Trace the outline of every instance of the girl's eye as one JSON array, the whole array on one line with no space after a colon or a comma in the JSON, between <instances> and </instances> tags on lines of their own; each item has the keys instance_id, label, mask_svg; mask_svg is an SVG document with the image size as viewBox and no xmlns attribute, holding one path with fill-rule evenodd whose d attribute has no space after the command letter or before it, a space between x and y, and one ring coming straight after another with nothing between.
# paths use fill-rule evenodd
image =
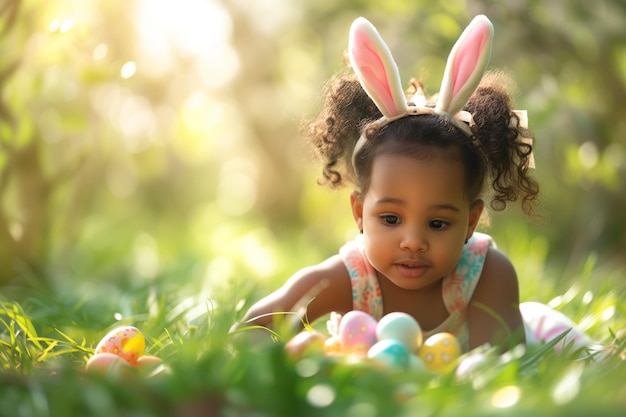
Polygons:
<instances>
[{"instance_id":1,"label":"girl's eye","mask_svg":"<svg viewBox=\"0 0 626 417\"><path fill-rule=\"evenodd\" d=\"M449 226L449 222L448 222L441 220L433 220L429 222L430 229L431 228L437 230L441 230L447 228L445 227Z\"/></svg>"},{"instance_id":2,"label":"girl's eye","mask_svg":"<svg viewBox=\"0 0 626 417\"><path fill-rule=\"evenodd\" d=\"M394 215L382 215L381 218L385 224L391 225L395 225L400 223L400 219L398 216Z\"/></svg>"}]
</instances>

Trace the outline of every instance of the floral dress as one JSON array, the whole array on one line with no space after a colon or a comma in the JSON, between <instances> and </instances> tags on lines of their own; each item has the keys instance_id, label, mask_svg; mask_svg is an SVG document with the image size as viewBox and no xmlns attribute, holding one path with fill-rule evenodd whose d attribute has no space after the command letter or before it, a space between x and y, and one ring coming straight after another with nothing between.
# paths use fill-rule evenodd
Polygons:
<instances>
[{"instance_id":1,"label":"floral dress","mask_svg":"<svg viewBox=\"0 0 626 417\"><path fill-rule=\"evenodd\" d=\"M424 334L425 337L441 332L447 332L455 334L464 352L469 350L469 330L466 316L467 308L481 275L487 253L490 247L495 247L495 243L489 235L475 232L463 249L460 261L452 272L443 278L442 289L442 297L449 315L440 325ZM355 239L342 246L339 253L349 273L352 289L353 309L366 312L378 320L383 316L383 301L376 271L370 263L365 253L363 235L358 235ZM574 342L576 348L590 344L591 340L582 332L575 328L575 324L567 317L543 304L534 302L527 302L520 305L528 342L548 341L569 329L573 329L557 348L561 347L566 343Z\"/></svg>"}]
</instances>

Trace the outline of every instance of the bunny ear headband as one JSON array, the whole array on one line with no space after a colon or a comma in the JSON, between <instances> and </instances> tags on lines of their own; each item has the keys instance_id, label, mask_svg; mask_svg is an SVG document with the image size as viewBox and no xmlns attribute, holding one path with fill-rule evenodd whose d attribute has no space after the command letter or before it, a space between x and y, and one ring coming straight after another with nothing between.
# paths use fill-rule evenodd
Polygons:
<instances>
[{"instance_id":1,"label":"bunny ear headband","mask_svg":"<svg viewBox=\"0 0 626 417\"><path fill-rule=\"evenodd\" d=\"M402 87L398 69L390 51L373 25L366 19L362 17L356 19L350 28L348 52L350 62L363 88L384 116L375 122L381 126L408 115L429 114L437 114L446 118L469 137L473 136L470 128L473 124L472 114L462 109L479 84L490 60L493 36L493 25L485 15L479 15L474 18L461 35L452 49L447 61L437 102L434 108L425 106L426 99L420 89L411 100L412 105L407 103ZM355 153L363 144L365 137L361 136L355 148ZM525 112L517 112L521 123L526 121Z\"/></svg>"}]
</instances>

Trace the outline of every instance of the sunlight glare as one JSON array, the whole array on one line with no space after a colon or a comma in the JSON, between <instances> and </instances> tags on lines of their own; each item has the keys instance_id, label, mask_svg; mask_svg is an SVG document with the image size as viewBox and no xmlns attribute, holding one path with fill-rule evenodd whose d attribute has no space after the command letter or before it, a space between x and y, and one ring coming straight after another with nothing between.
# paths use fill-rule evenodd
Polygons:
<instances>
[{"instance_id":1,"label":"sunlight glare","mask_svg":"<svg viewBox=\"0 0 626 417\"><path fill-rule=\"evenodd\" d=\"M506 386L496 391L492 397L492 401L491 402L494 407L501 408L507 408L512 406L516 404L519 400L521 396L521 391L519 387L515 386Z\"/></svg>"},{"instance_id":2,"label":"sunlight glare","mask_svg":"<svg viewBox=\"0 0 626 417\"><path fill-rule=\"evenodd\" d=\"M253 25L258 31L267 35L271 35L277 33L290 21L298 21L300 8L296 6L296 2L286 2L282 0L256 0L252 1L246 0L233 0L233 5L239 8L241 12L246 14L249 20L250 25Z\"/></svg>"},{"instance_id":3,"label":"sunlight glare","mask_svg":"<svg viewBox=\"0 0 626 417\"><path fill-rule=\"evenodd\" d=\"M58 31L61 25L61 20L57 18L56 18L52 20L49 25L49 32L54 32Z\"/></svg>"},{"instance_id":4,"label":"sunlight glare","mask_svg":"<svg viewBox=\"0 0 626 417\"><path fill-rule=\"evenodd\" d=\"M579 146L578 153L579 159L584 168L588 170L592 169L598 163L599 155L598 149L595 143L590 141L587 141Z\"/></svg>"},{"instance_id":5,"label":"sunlight glare","mask_svg":"<svg viewBox=\"0 0 626 417\"><path fill-rule=\"evenodd\" d=\"M108 53L108 46L104 43L100 43L94 48L93 53L93 59L97 61L99 61L105 58Z\"/></svg>"},{"instance_id":6,"label":"sunlight glare","mask_svg":"<svg viewBox=\"0 0 626 417\"><path fill-rule=\"evenodd\" d=\"M326 407L332 404L335 399L336 395L334 389L330 385L326 384L317 384L310 389L307 393L306 397L309 404L315 407L321 408Z\"/></svg>"},{"instance_id":7,"label":"sunlight glare","mask_svg":"<svg viewBox=\"0 0 626 417\"><path fill-rule=\"evenodd\" d=\"M244 173L228 173L220 177L216 195L216 201L222 212L231 216L241 216L249 212L254 206L256 202L258 193L258 188L255 179Z\"/></svg>"},{"instance_id":8,"label":"sunlight glare","mask_svg":"<svg viewBox=\"0 0 626 417\"><path fill-rule=\"evenodd\" d=\"M245 259L249 267L254 269L256 274L260 278L268 278L275 275L277 268L277 263L273 251L265 243L270 240L269 231L262 229L250 233L243 237L240 241L241 250L247 255Z\"/></svg>"},{"instance_id":9,"label":"sunlight glare","mask_svg":"<svg viewBox=\"0 0 626 417\"><path fill-rule=\"evenodd\" d=\"M18 221L14 221L9 224L9 232L12 238L17 242L19 242L22 238L24 231L22 223Z\"/></svg>"},{"instance_id":10,"label":"sunlight glare","mask_svg":"<svg viewBox=\"0 0 626 417\"><path fill-rule=\"evenodd\" d=\"M258 174L255 165L255 161L242 157L236 157L228 160L223 164L220 174L216 198L217 203L222 212L231 216L240 216L245 214L251 210L257 202L258 192L257 178Z\"/></svg>"},{"instance_id":11,"label":"sunlight glare","mask_svg":"<svg viewBox=\"0 0 626 417\"><path fill-rule=\"evenodd\" d=\"M131 61L129 61L124 64L121 69L120 74L123 79L128 79L135 75L136 71L136 66L135 62Z\"/></svg>"},{"instance_id":12,"label":"sunlight glare","mask_svg":"<svg viewBox=\"0 0 626 417\"><path fill-rule=\"evenodd\" d=\"M70 31L74 26L74 19L72 18L63 19L55 18L49 23L48 30L52 33L57 32L66 33Z\"/></svg>"},{"instance_id":13,"label":"sunlight glare","mask_svg":"<svg viewBox=\"0 0 626 417\"><path fill-rule=\"evenodd\" d=\"M207 81L219 87L234 78L239 68L239 60L236 52L230 43L233 30L232 20L228 12L217 0L180 0L176 2L165 0L139 0L135 13L138 41L144 55L146 70L158 75L169 72L177 61L178 56L192 57L195 61L188 69L194 69L203 82Z\"/></svg>"},{"instance_id":14,"label":"sunlight glare","mask_svg":"<svg viewBox=\"0 0 626 417\"><path fill-rule=\"evenodd\" d=\"M601 315L602 320L607 321L613 317L615 313L615 306L613 305L611 305L604 310Z\"/></svg>"},{"instance_id":15,"label":"sunlight glare","mask_svg":"<svg viewBox=\"0 0 626 417\"><path fill-rule=\"evenodd\" d=\"M304 358L296 363L295 369L299 376L306 378L311 377L317 374L320 369L318 362L312 359L308 358Z\"/></svg>"},{"instance_id":16,"label":"sunlight glare","mask_svg":"<svg viewBox=\"0 0 626 417\"><path fill-rule=\"evenodd\" d=\"M557 384L552 392L552 397L555 404L560 405L566 404L575 398L580 391L580 380L583 370L583 366L577 364L572 366L564 376Z\"/></svg>"},{"instance_id":17,"label":"sunlight glare","mask_svg":"<svg viewBox=\"0 0 626 417\"><path fill-rule=\"evenodd\" d=\"M367 402L358 402L352 405L351 405L346 414L349 417L374 417L378 415L378 411L375 405Z\"/></svg>"},{"instance_id":18,"label":"sunlight glare","mask_svg":"<svg viewBox=\"0 0 626 417\"><path fill-rule=\"evenodd\" d=\"M146 279L150 279L155 277L159 270L159 257L157 251L157 244L155 239L150 235L146 233L143 233L135 239L133 251L134 259L134 269L137 276Z\"/></svg>"},{"instance_id":19,"label":"sunlight glare","mask_svg":"<svg viewBox=\"0 0 626 417\"><path fill-rule=\"evenodd\" d=\"M68 19L66 19L61 23L59 28L60 32L65 33L70 31L74 26L74 20L70 18Z\"/></svg>"}]
</instances>

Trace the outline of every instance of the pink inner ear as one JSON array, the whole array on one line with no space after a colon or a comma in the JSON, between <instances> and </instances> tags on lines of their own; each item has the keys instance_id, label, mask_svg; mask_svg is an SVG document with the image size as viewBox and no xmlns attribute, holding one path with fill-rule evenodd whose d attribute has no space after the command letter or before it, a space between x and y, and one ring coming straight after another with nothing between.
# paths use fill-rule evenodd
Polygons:
<instances>
[{"instance_id":1,"label":"pink inner ear","mask_svg":"<svg viewBox=\"0 0 626 417\"><path fill-rule=\"evenodd\" d=\"M354 59L353 65L360 71L365 82L369 88L373 91L376 96L377 104L383 107L382 111L390 116L396 115L397 111L395 107L386 69L383 61L377 52L375 46L367 32L361 29L357 29L353 34L355 42L360 47L352 47L351 54Z\"/></svg>"},{"instance_id":2,"label":"pink inner ear","mask_svg":"<svg viewBox=\"0 0 626 417\"><path fill-rule=\"evenodd\" d=\"M490 32L489 28L485 25L481 25L472 31L459 48L457 49L453 67L453 81L452 96L454 97L465 84L471 76L475 68L489 36Z\"/></svg>"}]
</instances>

